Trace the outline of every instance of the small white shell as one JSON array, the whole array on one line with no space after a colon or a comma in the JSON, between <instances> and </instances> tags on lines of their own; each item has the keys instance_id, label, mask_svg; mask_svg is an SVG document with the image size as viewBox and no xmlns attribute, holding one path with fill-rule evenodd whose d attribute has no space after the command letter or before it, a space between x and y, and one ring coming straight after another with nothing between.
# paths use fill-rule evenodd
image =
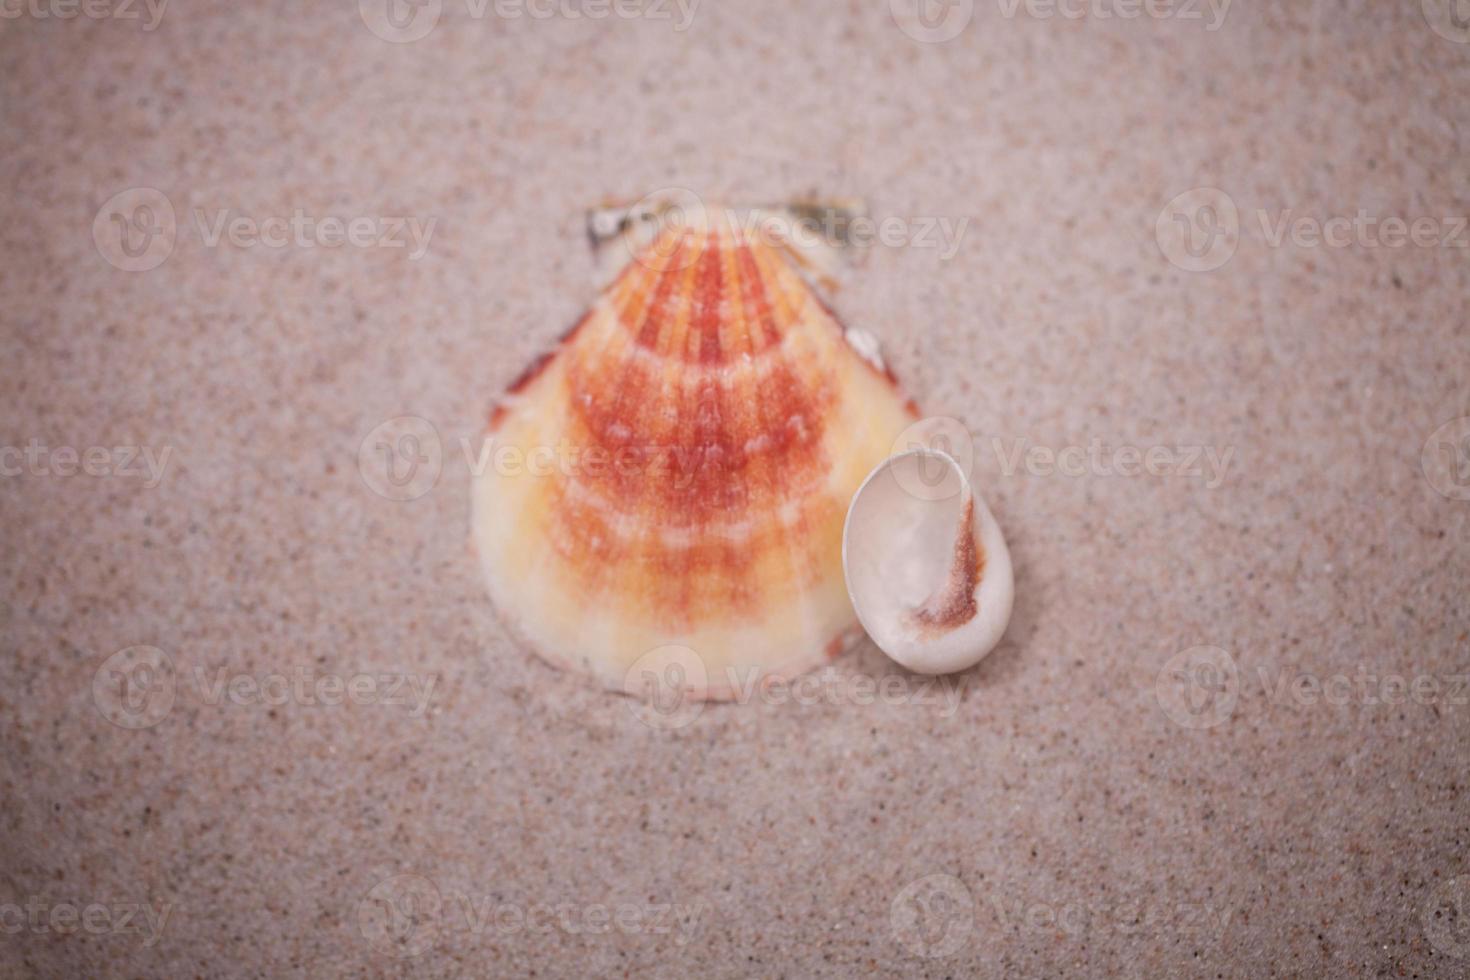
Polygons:
<instances>
[{"instance_id":1,"label":"small white shell","mask_svg":"<svg viewBox=\"0 0 1470 980\"><path fill-rule=\"evenodd\" d=\"M920 448L890 457L872 471L852 499L843 532L843 560L848 592L860 622L879 647L894 660L917 673L940 674L963 670L979 662L1001 639L1010 618L1014 593L1013 572L1006 543L984 500L974 493L962 468L949 454Z\"/></svg>"}]
</instances>

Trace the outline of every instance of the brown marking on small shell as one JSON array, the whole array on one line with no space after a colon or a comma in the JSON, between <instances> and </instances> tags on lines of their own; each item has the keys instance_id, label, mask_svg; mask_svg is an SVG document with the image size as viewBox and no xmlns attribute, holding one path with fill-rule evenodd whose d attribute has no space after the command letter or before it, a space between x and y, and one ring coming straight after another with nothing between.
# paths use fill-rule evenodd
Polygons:
<instances>
[{"instance_id":1,"label":"brown marking on small shell","mask_svg":"<svg viewBox=\"0 0 1470 980\"><path fill-rule=\"evenodd\" d=\"M973 496L966 500L956 536L950 572L945 587L913 614L913 620L927 633L932 635L951 631L974 618L978 611L975 592L985 566L985 558L975 539Z\"/></svg>"}]
</instances>

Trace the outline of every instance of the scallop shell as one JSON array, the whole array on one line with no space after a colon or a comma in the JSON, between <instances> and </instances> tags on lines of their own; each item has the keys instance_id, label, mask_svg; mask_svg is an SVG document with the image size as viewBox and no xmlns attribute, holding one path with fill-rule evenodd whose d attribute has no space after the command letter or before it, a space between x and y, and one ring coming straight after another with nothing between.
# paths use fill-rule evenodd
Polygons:
<instances>
[{"instance_id":1,"label":"scallop shell","mask_svg":"<svg viewBox=\"0 0 1470 980\"><path fill-rule=\"evenodd\" d=\"M608 686L626 690L634 667L672 648L694 656L699 676L686 676L685 693L697 699L728 699L769 675L787 679L834 656L857 631L840 561L843 523L853 492L918 413L881 362L856 348L833 312L797 270L803 264L792 249L713 209L696 219L666 225L644 243L555 349L527 368L490 415L491 463L475 478L472 534L496 605L514 631L550 662L591 673Z\"/></svg>"}]
</instances>

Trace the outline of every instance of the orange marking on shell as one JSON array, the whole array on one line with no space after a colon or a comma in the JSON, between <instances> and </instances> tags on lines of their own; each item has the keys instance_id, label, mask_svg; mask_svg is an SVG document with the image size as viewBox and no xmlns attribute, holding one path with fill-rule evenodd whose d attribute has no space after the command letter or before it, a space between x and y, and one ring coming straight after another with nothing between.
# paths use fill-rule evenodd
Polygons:
<instances>
[{"instance_id":1,"label":"orange marking on shell","mask_svg":"<svg viewBox=\"0 0 1470 980\"><path fill-rule=\"evenodd\" d=\"M656 465L655 479L619 467L585 478L601 497L624 507L641 504L647 516L664 527L691 528L704 526L721 513L753 506L776 506L792 495L787 491L822 463L816 454L822 434L823 410L832 397L826 378L798 379L785 364L771 364L754 397L735 397L727 369L739 351L752 349L750 311L772 320L761 281L728 283L724 272L740 266L725 259L728 248L712 235L695 247L683 240L663 268L645 270L643 288L630 284L629 303L618 312L617 323L629 327L628 309L637 309L642 319L636 329L636 347L665 357L628 357L611 372L599 357L588 357L569 370L569 395L590 446L609 458L635 451L642 465ZM701 365L703 372L680 372L670 361ZM771 322L766 335L779 337L781 331ZM652 291L648 302L635 299ZM686 261L697 246L698 257Z\"/></svg>"},{"instance_id":2,"label":"orange marking on shell","mask_svg":"<svg viewBox=\"0 0 1470 980\"><path fill-rule=\"evenodd\" d=\"M511 383L506 390L507 397L516 395L529 386L546 368L557 352L573 340L592 315L590 309L562 334L553 348L542 353L533 359ZM499 429L510 409L504 396L493 408L489 417L488 430L493 432Z\"/></svg>"},{"instance_id":3,"label":"orange marking on shell","mask_svg":"<svg viewBox=\"0 0 1470 980\"><path fill-rule=\"evenodd\" d=\"M668 229L620 273L549 358L524 371L491 419L498 443L528 451L553 442L557 463L545 475L506 474L492 468L476 479L475 531L494 595L549 659L589 665L616 686L615 670L658 642L698 644L710 664L751 663L802 669L833 649L855 621L841 581L841 527L851 492L912 419L908 400L847 345L841 325L781 252L731 226L712 230Z\"/></svg>"},{"instance_id":4,"label":"orange marking on shell","mask_svg":"<svg viewBox=\"0 0 1470 980\"><path fill-rule=\"evenodd\" d=\"M686 619L720 606L748 607L772 589L799 587L817 563L808 556L789 564L784 577L754 576L753 565L766 549L801 539L814 524L832 517L831 511L799 499L825 469L821 446L825 410L832 398L830 377L798 378L785 363L770 363L753 393L733 393L731 369L738 356L753 350L773 351L783 334L755 256L749 244L732 245L716 235L687 235L675 244L657 243L667 261L632 270L613 299L617 324L647 356L624 357L611 371L599 355L576 360L568 371L568 395L578 422L575 433L600 457L629 463L578 475L585 490L615 513L635 515L645 526L683 533L697 544L668 546L650 535L637 553L623 556L625 573L668 583L660 592L668 610ZM590 508L566 506L558 514L559 550L570 560L582 553L588 588L606 579L608 555L600 548L614 530ZM749 531L755 537L738 545L704 533L745 512L769 513L797 499L791 527L778 534L762 528ZM799 311L793 282L784 282L780 306L789 317ZM699 371L680 370L677 364L699 365Z\"/></svg>"}]
</instances>

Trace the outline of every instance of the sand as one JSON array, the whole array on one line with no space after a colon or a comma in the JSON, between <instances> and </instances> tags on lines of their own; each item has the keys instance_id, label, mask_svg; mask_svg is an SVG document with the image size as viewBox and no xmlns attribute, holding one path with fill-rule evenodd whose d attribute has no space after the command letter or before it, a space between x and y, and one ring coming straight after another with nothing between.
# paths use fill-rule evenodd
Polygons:
<instances>
[{"instance_id":1,"label":"sand","mask_svg":"<svg viewBox=\"0 0 1470 980\"><path fill-rule=\"evenodd\" d=\"M1470 752L1470 464L1467 335L1470 46L1433 3L1234 3L1223 17L1108 17L1128 4L1052 8L980 0L931 31L884 3L708 2L595 20L447 0L394 28L373 0L332 4L179 2L62 19L42 0L0 20L0 245L4 651L0 664L0 973L9 976L1465 976L1470 965L1467 775ZM804 685L676 716L652 715L520 650L495 617L467 543L470 467L491 401L583 311L593 288L583 209L677 185L722 202L858 195L894 232L843 274L837 311L874 335L926 414L958 418L971 438L974 477L1007 535L1016 568L1016 609L1005 640L980 667L933 685L901 671L866 642Z\"/></svg>"}]
</instances>

